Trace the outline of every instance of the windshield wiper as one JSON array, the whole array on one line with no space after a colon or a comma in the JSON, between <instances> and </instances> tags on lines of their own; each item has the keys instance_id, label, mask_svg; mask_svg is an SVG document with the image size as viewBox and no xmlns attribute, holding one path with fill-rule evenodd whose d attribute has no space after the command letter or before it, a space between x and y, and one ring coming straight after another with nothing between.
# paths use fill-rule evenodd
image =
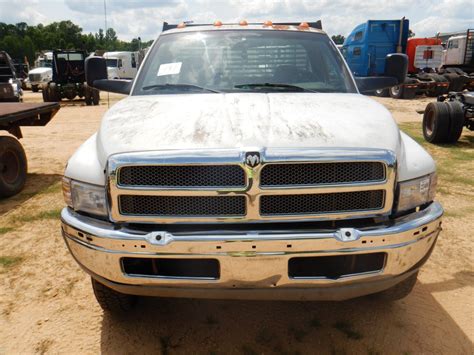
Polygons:
<instances>
[{"instance_id":1,"label":"windshield wiper","mask_svg":"<svg viewBox=\"0 0 474 355\"><path fill-rule=\"evenodd\" d=\"M143 87L142 90L152 90L171 89L175 89L194 90L198 90L211 92L215 93L219 93L219 91L191 84L172 84L166 83L168 84L159 84L147 86Z\"/></svg>"},{"instance_id":2,"label":"windshield wiper","mask_svg":"<svg viewBox=\"0 0 474 355\"><path fill-rule=\"evenodd\" d=\"M304 88L299 86L287 84L271 83L251 83L247 84L242 84L236 85L233 87L238 88L278 88L287 89L287 91L309 92L317 92L317 91L309 89Z\"/></svg>"}]
</instances>

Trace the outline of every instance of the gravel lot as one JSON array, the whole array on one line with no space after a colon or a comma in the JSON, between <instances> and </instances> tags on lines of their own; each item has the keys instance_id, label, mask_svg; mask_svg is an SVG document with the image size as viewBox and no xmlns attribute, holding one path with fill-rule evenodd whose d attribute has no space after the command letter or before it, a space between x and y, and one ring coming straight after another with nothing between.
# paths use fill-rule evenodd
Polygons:
<instances>
[{"instance_id":1,"label":"gravel lot","mask_svg":"<svg viewBox=\"0 0 474 355\"><path fill-rule=\"evenodd\" d=\"M339 303L220 301L173 299L142 299L136 312L122 319L112 319L102 313L93 296L89 278L70 257L60 234L59 212L63 205L60 178L68 158L98 127L102 116L107 109L107 94L102 93L101 106L87 106L81 101L66 103L47 127L24 128L22 141L29 160L29 174L26 189L15 197L0 201L0 354L31 353L92 353L119 354L138 353L261 354L266 353L291 354L295 353L372 354L474 354L474 260L472 232L474 228L474 134L465 131L462 140L454 147L436 147L425 145L437 160L440 170L440 189L437 197L447 210L437 247L421 272L414 292L404 300L389 305L369 297ZM405 100L377 99L389 108L403 129L420 141L421 117L415 110L424 108L429 99ZM25 102L41 102L41 93L26 92ZM110 95L110 106L122 98L118 95Z\"/></svg>"}]
</instances>

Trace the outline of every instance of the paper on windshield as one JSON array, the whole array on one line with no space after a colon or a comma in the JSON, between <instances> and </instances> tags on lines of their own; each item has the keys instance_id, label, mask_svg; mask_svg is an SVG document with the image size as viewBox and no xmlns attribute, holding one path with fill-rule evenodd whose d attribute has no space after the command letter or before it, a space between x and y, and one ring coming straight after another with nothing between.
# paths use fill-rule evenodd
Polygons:
<instances>
[{"instance_id":1,"label":"paper on windshield","mask_svg":"<svg viewBox=\"0 0 474 355\"><path fill-rule=\"evenodd\" d=\"M157 76L174 75L179 74L181 69L182 63L183 62L174 62L176 63L171 63L161 64L158 71Z\"/></svg>"}]
</instances>

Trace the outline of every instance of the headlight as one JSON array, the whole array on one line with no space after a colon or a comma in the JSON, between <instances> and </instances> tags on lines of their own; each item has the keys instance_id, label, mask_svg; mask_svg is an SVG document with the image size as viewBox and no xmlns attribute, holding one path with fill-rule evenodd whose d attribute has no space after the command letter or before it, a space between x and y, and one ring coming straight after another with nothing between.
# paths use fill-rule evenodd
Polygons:
<instances>
[{"instance_id":1,"label":"headlight","mask_svg":"<svg viewBox=\"0 0 474 355\"><path fill-rule=\"evenodd\" d=\"M99 186L72 180L65 177L63 179L63 193L64 199L67 205L75 210L85 212L99 216L107 216L106 190L103 186Z\"/></svg>"},{"instance_id":2,"label":"headlight","mask_svg":"<svg viewBox=\"0 0 474 355\"><path fill-rule=\"evenodd\" d=\"M401 182L398 185L398 200L396 212L400 212L409 210L425 204L434 200L437 181L437 177L436 172L419 178L407 181Z\"/></svg>"}]
</instances>

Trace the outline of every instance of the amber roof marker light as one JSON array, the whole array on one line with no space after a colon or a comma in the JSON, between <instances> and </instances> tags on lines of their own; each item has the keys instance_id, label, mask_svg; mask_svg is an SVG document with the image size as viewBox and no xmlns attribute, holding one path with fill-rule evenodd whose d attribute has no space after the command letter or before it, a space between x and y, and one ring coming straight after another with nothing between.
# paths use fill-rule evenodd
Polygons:
<instances>
[{"instance_id":1,"label":"amber roof marker light","mask_svg":"<svg viewBox=\"0 0 474 355\"><path fill-rule=\"evenodd\" d=\"M298 27L302 28L303 29L309 29L310 27L308 23L306 22L302 22Z\"/></svg>"},{"instance_id":2,"label":"amber roof marker light","mask_svg":"<svg viewBox=\"0 0 474 355\"><path fill-rule=\"evenodd\" d=\"M240 26L247 26L248 24L249 23L245 20L241 20L239 23Z\"/></svg>"},{"instance_id":3,"label":"amber roof marker light","mask_svg":"<svg viewBox=\"0 0 474 355\"><path fill-rule=\"evenodd\" d=\"M214 22L214 26L218 27L222 26L222 22L218 20Z\"/></svg>"},{"instance_id":4,"label":"amber roof marker light","mask_svg":"<svg viewBox=\"0 0 474 355\"><path fill-rule=\"evenodd\" d=\"M176 26L178 27L176 28L185 28L186 26L187 25L183 22L182 22Z\"/></svg>"},{"instance_id":5,"label":"amber roof marker light","mask_svg":"<svg viewBox=\"0 0 474 355\"><path fill-rule=\"evenodd\" d=\"M269 20L265 21L263 25L266 26L272 26L273 24L273 22Z\"/></svg>"}]
</instances>

